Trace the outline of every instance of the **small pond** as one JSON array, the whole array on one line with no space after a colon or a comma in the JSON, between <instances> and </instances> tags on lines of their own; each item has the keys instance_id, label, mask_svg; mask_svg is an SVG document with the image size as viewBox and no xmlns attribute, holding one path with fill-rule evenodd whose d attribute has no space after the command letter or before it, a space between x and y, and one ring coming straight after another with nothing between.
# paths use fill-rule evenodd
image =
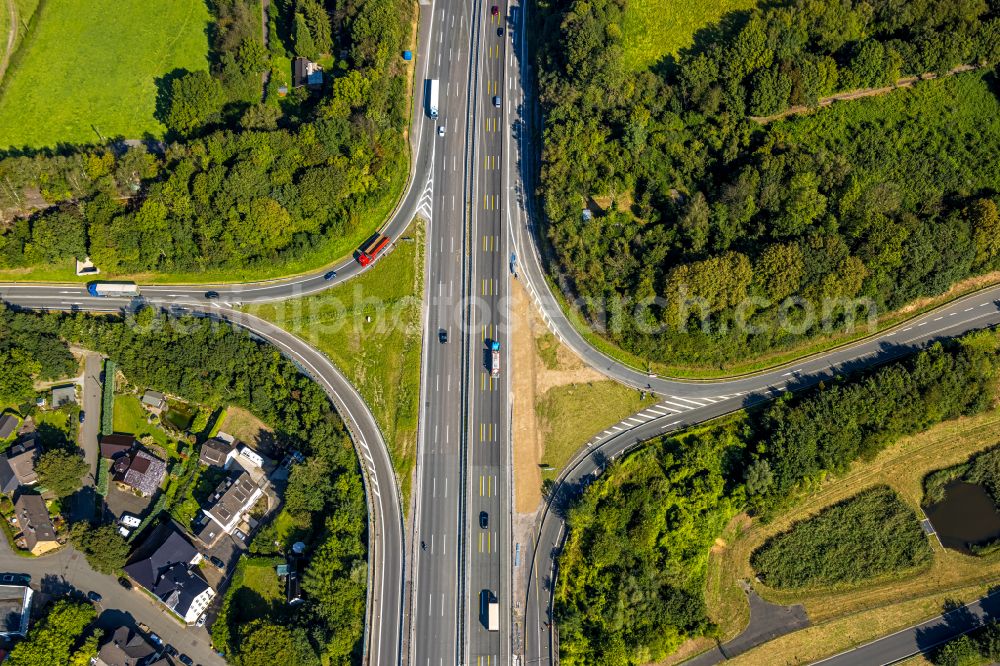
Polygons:
<instances>
[{"instance_id":1,"label":"small pond","mask_svg":"<svg viewBox=\"0 0 1000 666\"><path fill-rule=\"evenodd\" d=\"M195 410L187 404L173 401L169 401L167 410L160 417L175 429L182 432L186 431L191 424L195 416Z\"/></svg>"},{"instance_id":2,"label":"small pond","mask_svg":"<svg viewBox=\"0 0 1000 666\"><path fill-rule=\"evenodd\" d=\"M984 544L1000 538L1000 515L992 498L982 486L962 481L954 481L945 486L945 499L927 509L926 513L944 546L965 553L970 553L970 547L977 544Z\"/></svg>"}]
</instances>

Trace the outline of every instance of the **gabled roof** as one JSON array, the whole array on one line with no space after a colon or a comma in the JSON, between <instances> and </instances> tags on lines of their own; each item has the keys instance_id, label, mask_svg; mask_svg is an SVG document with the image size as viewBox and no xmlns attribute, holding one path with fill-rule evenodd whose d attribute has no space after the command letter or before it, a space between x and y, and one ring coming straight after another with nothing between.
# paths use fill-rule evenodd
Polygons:
<instances>
[{"instance_id":1,"label":"gabled roof","mask_svg":"<svg viewBox=\"0 0 1000 666\"><path fill-rule=\"evenodd\" d=\"M134 435L128 434L113 434L102 437L100 441L100 452L102 458L113 459L132 448L136 443Z\"/></svg>"},{"instance_id":2,"label":"gabled roof","mask_svg":"<svg viewBox=\"0 0 1000 666\"><path fill-rule=\"evenodd\" d=\"M217 489L209 499L205 512L222 526L229 526L236 517L248 510L260 495L260 490L248 473L241 471L233 480Z\"/></svg>"},{"instance_id":3,"label":"gabled roof","mask_svg":"<svg viewBox=\"0 0 1000 666\"><path fill-rule=\"evenodd\" d=\"M216 437L209 439L202 445L199 458L199 463L211 466L224 466L227 460L233 451L234 447L234 443Z\"/></svg>"},{"instance_id":4,"label":"gabled roof","mask_svg":"<svg viewBox=\"0 0 1000 666\"><path fill-rule=\"evenodd\" d=\"M155 408L160 408L164 405L165 397L163 393L151 390L147 390L143 395L141 402Z\"/></svg>"},{"instance_id":5,"label":"gabled roof","mask_svg":"<svg viewBox=\"0 0 1000 666\"><path fill-rule=\"evenodd\" d=\"M126 573L139 584L151 592L169 608L182 617L186 616L195 598L210 588L196 567L191 565L191 561L196 557L197 551L188 539L175 528L171 522L159 528L139 550L146 551L145 556L125 566ZM150 542L162 539L155 547L150 548ZM168 532L164 539L162 531Z\"/></svg>"},{"instance_id":6,"label":"gabled roof","mask_svg":"<svg viewBox=\"0 0 1000 666\"><path fill-rule=\"evenodd\" d=\"M156 653L156 649L140 635L127 626L120 626L114 632L108 641L101 645L98 655L98 659L108 666L144 666Z\"/></svg>"},{"instance_id":7,"label":"gabled roof","mask_svg":"<svg viewBox=\"0 0 1000 666\"><path fill-rule=\"evenodd\" d=\"M6 461L20 485L29 485L37 482L38 478L34 467L41 452L37 436L33 433L24 437L6 451Z\"/></svg>"},{"instance_id":8,"label":"gabled roof","mask_svg":"<svg viewBox=\"0 0 1000 666\"><path fill-rule=\"evenodd\" d=\"M151 495L156 492L166 473L166 463L141 448L133 448L116 459L113 467L114 481L133 487L145 495Z\"/></svg>"},{"instance_id":9,"label":"gabled roof","mask_svg":"<svg viewBox=\"0 0 1000 666\"><path fill-rule=\"evenodd\" d=\"M18 521L18 525L25 539L28 550L33 550L37 542L51 542L56 540L56 534L43 498L39 495L30 495L22 494L15 503L15 515Z\"/></svg>"},{"instance_id":10,"label":"gabled roof","mask_svg":"<svg viewBox=\"0 0 1000 666\"><path fill-rule=\"evenodd\" d=\"M52 406L56 408L64 404L76 402L76 386L71 384L52 388Z\"/></svg>"}]
</instances>

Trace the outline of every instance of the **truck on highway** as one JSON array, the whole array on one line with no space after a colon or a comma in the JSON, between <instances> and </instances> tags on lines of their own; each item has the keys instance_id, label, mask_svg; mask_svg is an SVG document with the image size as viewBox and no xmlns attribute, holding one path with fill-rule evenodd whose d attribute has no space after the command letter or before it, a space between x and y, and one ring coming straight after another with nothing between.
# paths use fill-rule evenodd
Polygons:
<instances>
[{"instance_id":1,"label":"truck on highway","mask_svg":"<svg viewBox=\"0 0 1000 666\"><path fill-rule=\"evenodd\" d=\"M500 375L500 345L499 341L493 340L491 343L491 375L495 377Z\"/></svg>"},{"instance_id":2,"label":"truck on highway","mask_svg":"<svg viewBox=\"0 0 1000 666\"><path fill-rule=\"evenodd\" d=\"M357 259L361 266L368 266L385 248L390 242L389 238L378 233L364 245L359 250Z\"/></svg>"},{"instance_id":3,"label":"truck on highway","mask_svg":"<svg viewBox=\"0 0 1000 666\"><path fill-rule=\"evenodd\" d=\"M499 616L500 614L499 603L492 595L488 605L487 628L490 631L499 631Z\"/></svg>"},{"instance_id":4,"label":"truck on highway","mask_svg":"<svg viewBox=\"0 0 1000 666\"><path fill-rule=\"evenodd\" d=\"M438 118L439 92L439 82L436 78L429 81L428 110L429 118Z\"/></svg>"},{"instance_id":5,"label":"truck on highway","mask_svg":"<svg viewBox=\"0 0 1000 666\"><path fill-rule=\"evenodd\" d=\"M87 287L89 294L96 297L130 297L140 295L139 287L133 282L103 282L90 282Z\"/></svg>"}]
</instances>

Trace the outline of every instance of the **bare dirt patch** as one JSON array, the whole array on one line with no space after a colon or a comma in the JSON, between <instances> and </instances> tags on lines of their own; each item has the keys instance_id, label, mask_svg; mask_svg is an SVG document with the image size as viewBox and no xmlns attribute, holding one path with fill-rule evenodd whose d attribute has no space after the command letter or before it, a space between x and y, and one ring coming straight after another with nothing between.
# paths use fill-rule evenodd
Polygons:
<instances>
[{"instance_id":1,"label":"bare dirt patch","mask_svg":"<svg viewBox=\"0 0 1000 666\"><path fill-rule=\"evenodd\" d=\"M270 428L247 410L231 405L227 410L226 417L220 429L257 450L268 449L273 440L273 432Z\"/></svg>"}]
</instances>

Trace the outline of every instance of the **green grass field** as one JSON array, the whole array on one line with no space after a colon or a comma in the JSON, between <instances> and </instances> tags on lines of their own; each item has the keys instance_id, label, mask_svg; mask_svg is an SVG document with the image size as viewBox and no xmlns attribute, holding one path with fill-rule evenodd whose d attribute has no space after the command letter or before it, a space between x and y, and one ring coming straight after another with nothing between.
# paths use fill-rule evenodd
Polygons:
<instances>
[{"instance_id":1,"label":"green grass field","mask_svg":"<svg viewBox=\"0 0 1000 666\"><path fill-rule=\"evenodd\" d=\"M757 4L756 0L630 0L626 3L625 18L623 29L624 59L626 66L635 71L649 67L665 56L676 54L680 49L690 46L698 29L716 22L726 13L751 8Z\"/></svg>"},{"instance_id":2,"label":"green grass field","mask_svg":"<svg viewBox=\"0 0 1000 666\"><path fill-rule=\"evenodd\" d=\"M133 434L138 438L146 434L151 435L157 444L166 448L168 439L165 432L156 424L148 424L147 419L148 412L142 407L139 399L135 395L127 394L123 394L115 396L113 418L113 427L115 432Z\"/></svg>"},{"instance_id":3,"label":"green grass field","mask_svg":"<svg viewBox=\"0 0 1000 666\"><path fill-rule=\"evenodd\" d=\"M543 463L555 469L541 473L543 478L555 478L576 452L593 436L631 414L656 404L656 400L648 395L643 400L637 390L623 386L611 380L553 387L543 394L536 405L536 411L545 444Z\"/></svg>"},{"instance_id":4,"label":"green grass field","mask_svg":"<svg viewBox=\"0 0 1000 666\"><path fill-rule=\"evenodd\" d=\"M157 92L156 79L178 68L194 70L207 68L207 29L210 17L204 0L49 0L44 6L32 33L23 39L17 65L7 72L0 102L0 147L53 147L60 143L83 144L100 142L102 137L142 138L146 134L161 137L165 128L153 117Z\"/></svg>"},{"instance_id":5,"label":"green grass field","mask_svg":"<svg viewBox=\"0 0 1000 666\"><path fill-rule=\"evenodd\" d=\"M249 313L264 318L301 337L322 350L353 384L365 399L387 441L401 485L403 507L407 506L415 455L421 355L421 320L420 301L423 290L423 226L417 222L403 236L413 236L414 241L398 241L393 251L378 262L373 269L346 283L317 295L275 304L254 305L243 308Z\"/></svg>"}]
</instances>

